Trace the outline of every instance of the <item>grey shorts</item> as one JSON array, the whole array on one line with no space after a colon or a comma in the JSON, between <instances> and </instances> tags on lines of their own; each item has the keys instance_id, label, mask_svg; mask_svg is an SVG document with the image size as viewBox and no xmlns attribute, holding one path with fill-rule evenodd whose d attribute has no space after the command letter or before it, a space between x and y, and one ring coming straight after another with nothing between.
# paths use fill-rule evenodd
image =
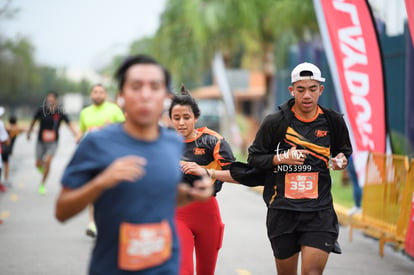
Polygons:
<instances>
[{"instance_id":1,"label":"grey shorts","mask_svg":"<svg viewBox=\"0 0 414 275\"><path fill-rule=\"evenodd\" d=\"M36 145L36 160L39 161L43 161L46 155L47 156L53 156L55 153L57 149L57 142L50 142L46 143L44 142L38 141Z\"/></svg>"}]
</instances>

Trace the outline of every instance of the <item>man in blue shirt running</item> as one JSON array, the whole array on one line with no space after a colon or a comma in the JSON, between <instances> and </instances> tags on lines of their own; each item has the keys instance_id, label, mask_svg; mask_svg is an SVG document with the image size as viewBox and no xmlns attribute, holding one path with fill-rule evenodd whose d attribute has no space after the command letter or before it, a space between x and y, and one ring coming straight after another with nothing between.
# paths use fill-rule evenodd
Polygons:
<instances>
[{"instance_id":1,"label":"man in blue shirt running","mask_svg":"<svg viewBox=\"0 0 414 275\"><path fill-rule=\"evenodd\" d=\"M88 204L93 203L95 208L95 220L98 233L89 268L89 274L178 274L178 243L173 219L177 203L184 204L194 200L205 201L212 195L213 187L208 179L197 180L191 185L179 183L182 177L179 164L183 151L183 141L176 133L158 125L158 120L163 110L163 103L168 94L169 80L169 73L151 57L143 56L136 56L128 59L121 65L116 74L119 85L121 100L126 117L125 123L111 125L99 131L90 133L82 140L67 167L62 178L63 187L56 203L56 216L59 221L63 222L81 212Z\"/></svg>"}]
</instances>

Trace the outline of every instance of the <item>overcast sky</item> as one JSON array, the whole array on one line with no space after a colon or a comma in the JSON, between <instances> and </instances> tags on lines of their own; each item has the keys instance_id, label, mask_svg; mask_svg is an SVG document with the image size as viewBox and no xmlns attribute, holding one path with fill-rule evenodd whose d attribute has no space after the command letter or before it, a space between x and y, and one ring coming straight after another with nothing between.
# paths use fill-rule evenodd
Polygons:
<instances>
[{"instance_id":1,"label":"overcast sky","mask_svg":"<svg viewBox=\"0 0 414 275\"><path fill-rule=\"evenodd\" d=\"M13 19L0 21L0 32L7 37L15 37L19 35L27 36L32 42L36 49L35 55L38 62L44 64L72 69L95 69L111 59L112 55L126 49L133 40L146 36L154 34L159 24L159 17L164 8L166 0L13 0L12 6L21 9ZM5 0L0 0L0 4L4 4Z\"/></svg>"}]
</instances>

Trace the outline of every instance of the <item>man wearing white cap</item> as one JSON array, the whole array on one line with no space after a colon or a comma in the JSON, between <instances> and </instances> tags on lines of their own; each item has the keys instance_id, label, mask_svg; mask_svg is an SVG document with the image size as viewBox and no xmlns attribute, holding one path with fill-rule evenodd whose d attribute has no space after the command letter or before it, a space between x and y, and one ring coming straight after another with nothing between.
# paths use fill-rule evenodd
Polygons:
<instances>
[{"instance_id":1,"label":"man wearing white cap","mask_svg":"<svg viewBox=\"0 0 414 275\"><path fill-rule=\"evenodd\" d=\"M6 129L2 120L0 120L0 143L7 142L8 140L8 135ZM0 159L0 192L2 192L6 191L6 187L1 183L2 167L2 162ZM5 112L5 110L3 106L0 106L0 118ZM0 154L1 152L1 145L0 147Z\"/></svg>"},{"instance_id":2,"label":"man wearing white cap","mask_svg":"<svg viewBox=\"0 0 414 275\"><path fill-rule=\"evenodd\" d=\"M294 68L291 74L291 85L288 89L293 98L282 104L276 112L267 116L260 127L253 143L249 148L248 164L253 167L261 169L265 172L263 197L268 207L267 220L267 229L274 255L278 274L297 274L299 254L301 252L302 274L322 274L330 252L340 253L340 249L337 244L338 230L338 222L333 206L329 168L337 170L345 168L352 149L347 128L342 115L330 109L325 108L319 105L318 100L325 88L322 84L325 80L317 66L304 62Z\"/></svg>"}]
</instances>

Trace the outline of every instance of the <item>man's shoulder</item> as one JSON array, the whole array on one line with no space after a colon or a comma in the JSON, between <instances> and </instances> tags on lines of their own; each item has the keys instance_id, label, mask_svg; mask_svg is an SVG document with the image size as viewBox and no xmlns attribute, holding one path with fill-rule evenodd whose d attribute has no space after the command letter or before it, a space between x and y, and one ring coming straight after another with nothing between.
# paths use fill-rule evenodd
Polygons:
<instances>
[{"instance_id":1,"label":"man's shoulder","mask_svg":"<svg viewBox=\"0 0 414 275\"><path fill-rule=\"evenodd\" d=\"M45 114L47 110L46 111L46 106L40 106L36 108L34 114L35 118L36 117L41 115L44 116L44 114Z\"/></svg>"},{"instance_id":2,"label":"man's shoulder","mask_svg":"<svg viewBox=\"0 0 414 275\"><path fill-rule=\"evenodd\" d=\"M123 136L124 134L120 124L110 124L96 131L89 131L82 139L84 143L88 144L92 147L96 144L106 144L111 143Z\"/></svg>"},{"instance_id":3,"label":"man's shoulder","mask_svg":"<svg viewBox=\"0 0 414 275\"><path fill-rule=\"evenodd\" d=\"M165 127L160 127L161 133L163 138L168 141L173 142L179 143L183 143L183 137L176 132L175 130L169 129Z\"/></svg>"},{"instance_id":4,"label":"man's shoulder","mask_svg":"<svg viewBox=\"0 0 414 275\"><path fill-rule=\"evenodd\" d=\"M94 105L92 104L87 106L86 106L83 108L82 109L80 113L80 114L84 114L90 112L94 109Z\"/></svg>"},{"instance_id":5,"label":"man's shoulder","mask_svg":"<svg viewBox=\"0 0 414 275\"><path fill-rule=\"evenodd\" d=\"M114 103L109 101L105 101L103 104L103 109L106 111L113 112L117 112L121 111L121 109L118 105Z\"/></svg>"},{"instance_id":6,"label":"man's shoulder","mask_svg":"<svg viewBox=\"0 0 414 275\"><path fill-rule=\"evenodd\" d=\"M265 121L269 123L277 123L284 119L285 115L283 110L280 109L275 111L274 112L267 115L266 116L264 120Z\"/></svg>"},{"instance_id":7,"label":"man's shoulder","mask_svg":"<svg viewBox=\"0 0 414 275\"><path fill-rule=\"evenodd\" d=\"M68 117L68 113L65 111L64 107L60 106L55 110L55 113L52 112L51 114L54 115L56 113L63 117Z\"/></svg>"},{"instance_id":8,"label":"man's shoulder","mask_svg":"<svg viewBox=\"0 0 414 275\"><path fill-rule=\"evenodd\" d=\"M287 119L289 115L293 115L292 111L291 113L291 108L293 105L294 101L295 100L291 99L287 101L278 106L278 108L274 111L266 116L265 118L266 120L275 121L279 121L283 119Z\"/></svg>"},{"instance_id":9,"label":"man's shoulder","mask_svg":"<svg viewBox=\"0 0 414 275\"><path fill-rule=\"evenodd\" d=\"M323 113L331 118L336 119L343 117L343 114L331 108L324 107L322 106L318 106L322 109Z\"/></svg>"},{"instance_id":10,"label":"man's shoulder","mask_svg":"<svg viewBox=\"0 0 414 275\"><path fill-rule=\"evenodd\" d=\"M120 109L120 107L115 103L110 101L106 101L105 100L104 105L112 108Z\"/></svg>"}]
</instances>

